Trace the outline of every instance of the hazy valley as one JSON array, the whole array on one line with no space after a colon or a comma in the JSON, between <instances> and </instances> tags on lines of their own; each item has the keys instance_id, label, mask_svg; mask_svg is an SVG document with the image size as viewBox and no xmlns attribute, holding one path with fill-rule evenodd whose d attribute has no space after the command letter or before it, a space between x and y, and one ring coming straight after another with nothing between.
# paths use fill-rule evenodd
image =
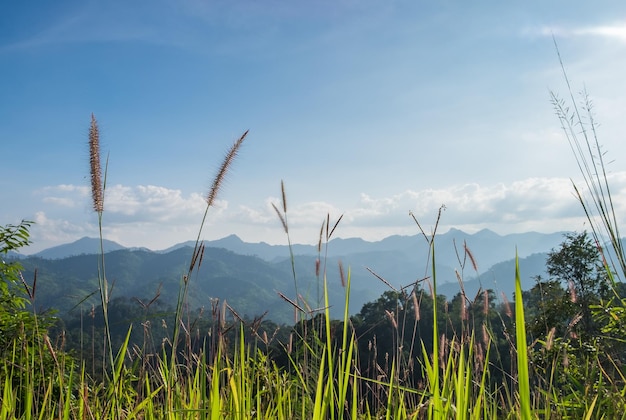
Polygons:
<instances>
[{"instance_id":1,"label":"hazy valley","mask_svg":"<svg viewBox=\"0 0 626 420\"><path fill-rule=\"evenodd\" d=\"M318 254L317 246L293 245L298 290L312 309L323 307L322 275L325 264L332 315L340 319L344 300L344 290L340 282L339 261L351 276L350 313L357 313L365 303L375 300L390 287L373 275L370 270L398 289L430 276L428 245L423 235L389 237L377 242L369 242L359 239L332 239ZM289 247L285 245L271 245L264 243L247 243L232 235L218 240L205 242L206 247L199 272L190 281L189 306L210 308L212 303L224 300L243 317L253 317L267 312L268 320L289 323L293 322L293 309L278 293L293 298L295 294ZM438 292L450 298L460 291L455 269L462 278L467 295L472 298L480 287L493 289L499 297L503 292L511 299L514 288L514 261L516 248L519 256L523 290L531 289L536 275L544 276L546 253L563 241L563 233L543 234L534 232L501 236L486 229L471 235L455 229L436 237L436 251ZM36 307L42 310L55 307L63 317L67 312L98 305L97 255L100 240L84 238L75 242L51 248L29 256L21 256L25 278L31 283L37 269ZM193 243L183 243L161 251L127 248L110 241L105 241L106 261L106 275L112 288L111 299L121 298L134 300L139 305L146 304L156 297L158 302L171 305L176 299L182 276L187 270L191 256ZM477 262L477 272L464 252L465 243ZM315 266L318 257L321 261L321 275L316 277ZM421 282L422 287L428 289L427 283Z\"/></svg>"}]
</instances>

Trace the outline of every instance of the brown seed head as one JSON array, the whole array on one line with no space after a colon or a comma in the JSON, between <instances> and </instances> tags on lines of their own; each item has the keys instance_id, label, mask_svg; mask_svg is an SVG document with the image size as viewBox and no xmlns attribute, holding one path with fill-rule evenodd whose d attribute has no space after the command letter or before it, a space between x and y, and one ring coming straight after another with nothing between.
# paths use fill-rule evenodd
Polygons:
<instances>
[{"instance_id":1,"label":"brown seed head","mask_svg":"<svg viewBox=\"0 0 626 420\"><path fill-rule=\"evenodd\" d=\"M103 189L101 164L100 155L99 132L97 122L93 113L91 116L91 123L89 133L90 168L93 205L94 210L99 213L103 213L104 194Z\"/></svg>"},{"instance_id":2,"label":"brown seed head","mask_svg":"<svg viewBox=\"0 0 626 420\"><path fill-rule=\"evenodd\" d=\"M385 310L386 315L392 324L393 328L396 329L398 328L397 321L396 323L395 317L393 313L387 310Z\"/></svg>"},{"instance_id":3,"label":"brown seed head","mask_svg":"<svg viewBox=\"0 0 626 420\"><path fill-rule=\"evenodd\" d=\"M285 189L283 180L281 180L281 186L282 202L283 210L286 215L287 212L287 203Z\"/></svg>"},{"instance_id":4,"label":"brown seed head","mask_svg":"<svg viewBox=\"0 0 626 420\"><path fill-rule=\"evenodd\" d=\"M248 133L247 130L231 147L225 156L223 161L214 179L211 187L206 199L208 206L212 206L216 199L219 191L222 185L230 167L235 159L244 140Z\"/></svg>"},{"instance_id":5,"label":"brown seed head","mask_svg":"<svg viewBox=\"0 0 626 420\"><path fill-rule=\"evenodd\" d=\"M474 271L478 272L478 267L475 259L473 254L470 249L464 241L464 249L466 254L469 258L472 265L472 267L474 270Z\"/></svg>"},{"instance_id":6,"label":"brown seed head","mask_svg":"<svg viewBox=\"0 0 626 420\"><path fill-rule=\"evenodd\" d=\"M501 292L501 295L503 299L505 311L505 314L510 318L512 318L512 311L511 306L504 292Z\"/></svg>"},{"instance_id":7,"label":"brown seed head","mask_svg":"<svg viewBox=\"0 0 626 420\"><path fill-rule=\"evenodd\" d=\"M568 282L568 288L570 296L570 300L572 303L576 303L577 301L577 296L574 284L570 279Z\"/></svg>"},{"instance_id":8,"label":"brown seed head","mask_svg":"<svg viewBox=\"0 0 626 420\"><path fill-rule=\"evenodd\" d=\"M418 321L420 320L420 311L419 304L415 291L413 291L411 296L413 303L414 308L414 312L415 320Z\"/></svg>"},{"instance_id":9,"label":"brown seed head","mask_svg":"<svg viewBox=\"0 0 626 420\"><path fill-rule=\"evenodd\" d=\"M482 336L483 342L486 347L488 347L490 340L490 335L487 329L487 327L485 323L483 323L482 326Z\"/></svg>"},{"instance_id":10,"label":"brown seed head","mask_svg":"<svg viewBox=\"0 0 626 420\"><path fill-rule=\"evenodd\" d=\"M280 211L277 206L273 203L271 204L275 211L282 225L285 232L286 233L288 234L288 226L286 220L284 216Z\"/></svg>"},{"instance_id":11,"label":"brown seed head","mask_svg":"<svg viewBox=\"0 0 626 420\"><path fill-rule=\"evenodd\" d=\"M342 263L340 259L338 263L339 267L339 271L341 283L342 287L345 288L346 286L345 272L344 271L343 263Z\"/></svg>"},{"instance_id":12,"label":"brown seed head","mask_svg":"<svg viewBox=\"0 0 626 420\"><path fill-rule=\"evenodd\" d=\"M489 313L489 294L488 290L484 290L483 293L483 314L486 315Z\"/></svg>"},{"instance_id":13,"label":"brown seed head","mask_svg":"<svg viewBox=\"0 0 626 420\"><path fill-rule=\"evenodd\" d=\"M461 315L460 313L461 320L466 321L467 321L469 317L466 305L466 300L465 295L462 295L461 298Z\"/></svg>"}]
</instances>

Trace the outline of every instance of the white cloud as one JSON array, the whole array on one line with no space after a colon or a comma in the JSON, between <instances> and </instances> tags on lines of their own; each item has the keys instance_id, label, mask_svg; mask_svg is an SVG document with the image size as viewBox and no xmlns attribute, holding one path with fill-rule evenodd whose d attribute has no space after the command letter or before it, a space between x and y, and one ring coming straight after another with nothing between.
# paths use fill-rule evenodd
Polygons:
<instances>
[{"instance_id":1,"label":"white cloud","mask_svg":"<svg viewBox=\"0 0 626 420\"><path fill-rule=\"evenodd\" d=\"M31 228L31 238L33 245L29 248L29 252L33 252L53 246L73 241L85 236L95 236L97 233L97 227L86 221L75 222L62 218L50 218L44 211L38 211L35 215L34 220L35 224Z\"/></svg>"},{"instance_id":2,"label":"white cloud","mask_svg":"<svg viewBox=\"0 0 626 420\"><path fill-rule=\"evenodd\" d=\"M327 202L311 202L294 204L287 211L292 240L310 243L316 240L322 222L330 213L331 223L344 213L344 216L336 234L343 237L360 237L370 240L376 240L394 234L417 234L413 221L409 216L410 210L425 228L435 221L438 210L443 204L447 207L441 218L441 229L453 227L473 232L487 227L503 234L531 230L546 232L584 229L585 215L574 196L571 180L566 178L529 178L506 184L481 185L476 183L456 185L438 189L408 190L386 197L374 197L366 193L361 194L358 201L351 207L342 208ZM279 204L279 199L269 197L263 205L256 207L242 206L227 220L235 226L239 224L239 235L249 240L272 242L272 238L281 238L282 229L271 203ZM626 206L626 173L618 173L610 179L614 188L613 197L618 210Z\"/></svg>"},{"instance_id":3,"label":"white cloud","mask_svg":"<svg viewBox=\"0 0 626 420\"><path fill-rule=\"evenodd\" d=\"M438 189L408 190L386 197L375 197L363 192L352 207L341 208L331 203L322 201L290 203L287 214L291 238L294 243L313 243L317 241L321 225L329 214L331 225L344 213L343 218L334 235L342 237L359 237L369 240L378 240L393 234L413 235L419 232L408 214L410 210L427 231L434 224L438 210L444 204L446 208L440 223L440 232L452 227L473 232L487 227L501 234L529 231L551 232L588 229L584 213L573 193L572 180L564 178L529 178L520 181L482 185L475 183L462 184ZM104 232L105 238L117 241L126 246L144 246L154 249L161 249L196 237L206 204L202 196L195 194L185 195L180 191L157 186L129 186L117 185L110 188L105 201ZM210 209L202 237L215 240L233 233L251 242L284 243L285 239L281 224L271 204L280 205L280 198L269 197L257 206L250 203L237 204L231 211L227 202L218 202L218 207ZM75 240L83 236L97 236L96 220L92 213L77 216L72 213L52 217L42 211L37 213L33 236L38 248ZM609 174L612 196L618 215L626 214L626 171ZM82 190L67 188L80 196ZM62 205L53 200L47 204Z\"/></svg>"},{"instance_id":4,"label":"white cloud","mask_svg":"<svg viewBox=\"0 0 626 420\"><path fill-rule=\"evenodd\" d=\"M528 34L533 34L543 36L552 36L568 38L572 37L589 36L597 36L616 40L622 42L626 42L626 22L617 22L609 24L590 26L574 27L558 26L554 25L552 26L548 25L540 27L528 28L524 31Z\"/></svg>"},{"instance_id":5,"label":"white cloud","mask_svg":"<svg viewBox=\"0 0 626 420\"><path fill-rule=\"evenodd\" d=\"M47 203L62 207L75 207L76 203L74 200L68 198L54 197L44 197L42 201L45 203Z\"/></svg>"},{"instance_id":6,"label":"white cloud","mask_svg":"<svg viewBox=\"0 0 626 420\"><path fill-rule=\"evenodd\" d=\"M608 38L615 39L622 42L626 42L626 23L617 23L619 24L601 26L587 27L576 29L572 31L574 35L589 35L600 36Z\"/></svg>"},{"instance_id":7,"label":"white cloud","mask_svg":"<svg viewBox=\"0 0 626 420\"><path fill-rule=\"evenodd\" d=\"M184 223L200 217L206 209L206 202L200 194L193 193L185 198L181 191L152 185L142 185L131 187L118 184L107 188L105 195L105 213L115 221L121 223L133 221L148 221L164 223ZM211 214L215 216L225 210L228 206L227 202L218 200Z\"/></svg>"}]
</instances>

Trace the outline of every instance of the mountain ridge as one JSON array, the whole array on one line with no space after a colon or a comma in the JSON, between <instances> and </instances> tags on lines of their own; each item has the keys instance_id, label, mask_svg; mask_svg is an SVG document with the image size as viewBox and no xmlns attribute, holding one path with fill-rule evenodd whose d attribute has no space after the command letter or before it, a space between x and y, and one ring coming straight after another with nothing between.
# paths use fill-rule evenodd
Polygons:
<instances>
[{"instance_id":1,"label":"mountain ridge","mask_svg":"<svg viewBox=\"0 0 626 420\"><path fill-rule=\"evenodd\" d=\"M462 247L465 242L473 254L473 247L483 247L486 242L497 241L501 243L496 261L490 258L484 263L490 267L493 263L507 259L505 253L509 256L517 249L519 257L524 257L535 252L548 251L561 243L565 232L546 233L530 232L500 235L488 229L483 229L471 235L459 229L451 228L448 232L436 235L436 244L440 247ZM367 241L361 238L338 238L332 239L322 253L328 252L329 256L338 257L350 254L385 251L402 252L408 254L421 252L427 249L427 244L422 235L392 235L377 241ZM274 245L263 242L246 242L234 234L219 239L203 241L206 247L224 248L242 255L256 256L267 261L290 257L288 245ZM55 259L84 254L99 254L101 241L97 238L83 237L76 241L45 249L31 255L40 258ZM126 247L114 241L103 239L104 253L122 249L141 249L159 253L166 253L184 247L194 247L195 241L191 240L182 242L161 250L154 250L147 248ZM317 246L293 243L292 247L294 255L318 255ZM19 254L22 259L26 255ZM475 253L480 257L480 252Z\"/></svg>"}]
</instances>

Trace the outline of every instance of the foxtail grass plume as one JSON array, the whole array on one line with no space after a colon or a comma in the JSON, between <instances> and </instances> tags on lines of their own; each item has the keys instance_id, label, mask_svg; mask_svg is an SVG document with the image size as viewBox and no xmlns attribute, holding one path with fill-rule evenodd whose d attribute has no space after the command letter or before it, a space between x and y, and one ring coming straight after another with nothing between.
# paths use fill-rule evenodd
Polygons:
<instances>
[{"instance_id":1,"label":"foxtail grass plume","mask_svg":"<svg viewBox=\"0 0 626 420\"><path fill-rule=\"evenodd\" d=\"M484 290L483 293L483 314L486 315L488 314L489 310L489 294L488 290Z\"/></svg>"},{"instance_id":2,"label":"foxtail grass plume","mask_svg":"<svg viewBox=\"0 0 626 420\"><path fill-rule=\"evenodd\" d=\"M288 225L284 216L280 211L277 206L273 203L271 203L271 204L277 215L280 221L284 231L287 235L289 233L288 229Z\"/></svg>"},{"instance_id":3,"label":"foxtail grass plume","mask_svg":"<svg viewBox=\"0 0 626 420\"><path fill-rule=\"evenodd\" d=\"M411 296L413 303L414 313L415 319L416 321L420 321L420 311L419 304L415 291L413 291L411 295Z\"/></svg>"},{"instance_id":4,"label":"foxtail grass plume","mask_svg":"<svg viewBox=\"0 0 626 420\"><path fill-rule=\"evenodd\" d=\"M339 267L339 271L341 283L342 287L345 288L346 286L346 281L344 269L343 264L340 259L338 263Z\"/></svg>"},{"instance_id":5,"label":"foxtail grass plume","mask_svg":"<svg viewBox=\"0 0 626 420\"><path fill-rule=\"evenodd\" d=\"M281 189L282 201L283 211L286 215L287 211L287 205L286 194L283 180L281 180Z\"/></svg>"},{"instance_id":6,"label":"foxtail grass plume","mask_svg":"<svg viewBox=\"0 0 626 420\"><path fill-rule=\"evenodd\" d=\"M478 266L475 258L473 254L465 242L464 243L464 250L466 254L469 258L473 269L474 269L475 272L478 272Z\"/></svg>"},{"instance_id":7,"label":"foxtail grass plume","mask_svg":"<svg viewBox=\"0 0 626 420\"><path fill-rule=\"evenodd\" d=\"M507 297L505 293L501 291L501 295L503 299L505 311L505 314L510 318L514 317L513 316L511 307Z\"/></svg>"},{"instance_id":8,"label":"foxtail grass plume","mask_svg":"<svg viewBox=\"0 0 626 420\"><path fill-rule=\"evenodd\" d=\"M104 208L104 192L102 178L102 171L100 155L99 130L96 118L92 112L91 119L91 123L89 131L89 143L90 163L91 185L93 203L93 207L96 212L102 213Z\"/></svg>"},{"instance_id":9,"label":"foxtail grass plume","mask_svg":"<svg viewBox=\"0 0 626 420\"><path fill-rule=\"evenodd\" d=\"M234 142L234 143L225 156L221 165L213 181L212 185L206 198L206 202L210 208L214 204L220 189L228 172L229 168L236 157L243 142L248 133L248 129L238 140Z\"/></svg>"}]
</instances>

